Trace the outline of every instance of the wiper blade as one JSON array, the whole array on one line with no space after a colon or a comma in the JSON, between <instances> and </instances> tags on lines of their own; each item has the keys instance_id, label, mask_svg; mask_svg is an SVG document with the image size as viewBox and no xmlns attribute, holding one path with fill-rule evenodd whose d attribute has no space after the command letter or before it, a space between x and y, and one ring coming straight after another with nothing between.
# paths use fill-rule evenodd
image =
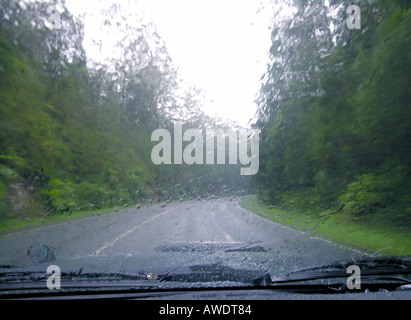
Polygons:
<instances>
[{"instance_id":1,"label":"wiper blade","mask_svg":"<svg viewBox=\"0 0 411 320\"><path fill-rule=\"evenodd\" d=\"M122 292L125 293L132 291L138 291L149 292L158 288L158 281L152 281L147 275L123 273L97 272L83 272L80 270L69 272L61 272L60 277L60 283L61 287L58 289L49 289L47 285L47 279L51 275L40 271L18 270L13 269L5 271L5 270L0 271L0 299L15 299L46 298L62 298L70 296L77 297L85 297L90 294L90 296L107 293L109 294Z\"/></svg>"},{"instance_id":2,"label":"wiper blade","mask_svg":"<svg viewBox=\"0 0 411 320\"><path fill-rule=\"evenodd\" d=\"M210 264L204 264L187 266L179 268L177 271L172 272L160 277L160 281L197 283L200 282L209 282L213 283L218 282L228 282L242 284L247 284L257 286L267 282L267 276L270 280L271 278L265 270L261 270L239 269L231 267L218 263L214 263Z\"/></svg>"},{"instance_id":3,"label":"wiper blade","mask_svg":"<svg viewBox=\"0 0 411 320\"><path fill-rule=\"evenodd\" d=\"M140 274L129 273L115 272L83 272L83 269L66 272L61 272L60 274L62 278L74 278L76 277L80 279L123 279L142 280L147 279L147 276ZM29 270L21 269L14 267L9 266L10 270L0 270L0 282L7 281L14 279L23 280L25 279L30 280L42 280L47 278L51 275L46 273L42 270Z\"/></svg>"},{"instance_id":4,"label":"wiper blade","mask_svg":"<svg viewBox=\"0 0 411 320\"><path fill-rule=\"evenodd\" d=\"M76 271L66 272L61 272L60 276L65 288L82 288L96 287L123 286L131 286L144 280L148 280L147 276L136 274L121 273L99 272L91 272L83 273L81 269ZM0 271L0 291L5 291L25 289L36 289L47 288L46 285L47 280L50 275L42 271L18 270L12 269L10 270L4 270Z\"/></svg>"},{"instance_id":5,"label":"wiper blade","mask_svg":"<svg viewBox=\"0 0 411 320\"><path fill-rule=\"evenodd\" d=\"M411 284L411 281L405 278L395 277L397 275L406 275L411 274L411 261L408 259L402 259L394 258L386 259L380 258L378 259L370 259L346 262L340 262L316 267L303 269L287 274L285 277L272 279L272 284L303 281L310 280L317 280L333 278L346 278L350 275L347 272L347 268L351 265L355 265L360 268L362 277L372 277L382 279L394 279L403 281Z\"/></svg>"}]
</instances>

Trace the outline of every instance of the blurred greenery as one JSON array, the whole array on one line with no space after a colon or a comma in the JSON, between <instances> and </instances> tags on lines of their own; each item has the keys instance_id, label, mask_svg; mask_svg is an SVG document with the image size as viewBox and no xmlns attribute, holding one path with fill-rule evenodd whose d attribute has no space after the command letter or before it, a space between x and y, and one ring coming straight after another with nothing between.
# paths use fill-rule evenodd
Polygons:
<instances>
[{"instance_id":1,"label":"blurred greenery","mask_svg":"<svg viewBox=\"0 0 411 320\"><path fill-rule=\"evenodd\" d=\"M178 74L163 42L151 24L136 28L127 26L114 49L121 54L106 63L93 61L87 57L83 45L83 25L65 8L64 1L56 1L61 8L63 25L61 30L49 30L44 25L48 3L32 1L5 0L0 3L0 168L0 221L20 218L33 220L51 216L72 216L79 212L87 212L157 200L165 201L257 192L259 200L276 208L281 222L313 228L329 235L339 228L347 228L347 238L343 232L333 235L363 243L377 251L385 240L396 233L401 238L398 243L404 243L411 228L411 10L409 1L359 0L362 28L351 30L346 26L346 2L339 0L325 2L296 0L276 1L279 5L292 6L296 9L294 16L273 19L270 61L258 99L258 119L253 126L260 131L260 172L252 178L239 175L240 166L226 165L154 165L151 160L151 132L160 127L173 132L173 121L184 121L184 129L232 128L232 124L210 118L201 111L201 91L194 87L181 95ZM115 5L107 15L115 16Z\"/></svg>"},{"instance_id":2,"label":"blurred greenery","mask_svg":"<svg viewBox=\"0 0 411 320\"><path fill-rule=\"evenodd\" d=\"M44 218L53 215L71 215L77 212L129 205L147 201L182 199L209 195L217 193L226 194L246 187L248 179L239 176L239 166L155 166L151 160L151 150L155 144L151 140L152 130L166 128L172 131L173 121L181 119L185 127L203 130L208 127L227 127L228 123L218 123L204 114L200 107L200 90L193 88L182 95L179 90L177 73L164 44L152 25L127 26L115 46L118 57L99 63L88 58L83 47L83 26L67 9L63 1L57 1L62 23L61 29L51 30L45 27L48 2L7 0L0 3L0 155L0 220ZM112 7L104 14L114 17L121 4ZM102 23L104 28L111 23L107 20Z\"/></svg>"},{"instance_id":3,"label":"blurred greenery","mask_svg":"<svg viewBox=\"0 0 411 320\"><path fill-rule=\"evenodd\" d=\"M406 256L411 254L411 243L409 240L409 230L391 229L385 224L379 224L378 221L354 221L343 214L336 214L329 210L322 211L319 215L316 210L309 209L297 211L285 210L265 203L260 201L255 197L247 197L241 201L241 206L246 209L257 214L266 219L268 219L290 227L297 230L304 231L307 238L313 236L327 239L342 245L346 245L361 250L370 254L381 253L388 256Z\"/></svg>"},{"instance_id":4,"label":"blurred greenery","mask_svg":"<svg viewBox=\"0 0 411 320\"><path fill-rule=\"evenodd\" d=\"M259 117L256 125L261 131L260 173L255 178L259 191L260 200L288 211L303 212L309 210L319 217L326 210L343 217L345 221L357 221L379 228L391 228L392 232L411 229L411 92L411 14L410 1L355 1L361 10L361 30L350 30L346 25L346 2L337 0L326 2L290 0L281 4L294 6L296 12L294 16L274 21L272 34L271 63L267 71L266 81L261 87L259 99Z\"/></svg>"}]
</instances>

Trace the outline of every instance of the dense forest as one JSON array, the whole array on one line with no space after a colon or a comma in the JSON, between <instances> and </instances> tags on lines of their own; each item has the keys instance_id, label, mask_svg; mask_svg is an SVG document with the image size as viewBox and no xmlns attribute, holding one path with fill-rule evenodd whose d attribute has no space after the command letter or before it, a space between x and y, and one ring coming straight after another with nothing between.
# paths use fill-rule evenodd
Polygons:
<instances>
[{"instance_id":1,"label":"dense forest","mask_svg":"<svg viewBox=\"0 0 411 320\"><path fill-rule=\"evenodd\" d=\"M123 32L113 47L113 56L106 61L96 62L88 58L83 47L84 27L68 10L63 0L57 3L61 26L57 29L47 27L50 3L7 0L0 3L0 164L0 220L66 213L76 211L127 206L146 201L183 199L241 192L247 187L248 178L240 176L240 168L234 165L204 166L197 165L155 166L151 160L150 153L155 144L151 140L151 133L158 128L173 130L173 121L182 120L185 129L228 128L229 123L208 117L201 109L202 100L201 90L193 87L182 94L177 70L167 52L164 42L157 33L153 23L136 27L125 25L120 12L120 5L114 4L104 12L107 18L102 24L102 33L108 27L122 24Z\"/></svg>"},{"instance_id":2,"label":"dense forest","mask_svg":"<svg viewBox=\"0 0 411 320\"><path fill-rule=\"evenodd\" d=\"M202 111L201 91L195 87L182 93L178 72L153 24L144 24L137 28L126 26L114 49L116 54L107 62L90 61L83 46L84 27L66 8L63 1L58 1L62 26L58 31L47 28L47 3L6 0L0 3L0 188L0 220L26 216L68 213L75 211L124 206L144 201L195 198L239 192L245 194L257 191L260 200L292 212L309 209L313 212L343 214L354 220L371 219L398 227L411 228L411 3L407 0L359 0L354 2L361 10L361 29L347 27L349 1L337 0L321 1L289 0L272 2L294 10L292 15L279 16L273 9L272 44L267 50L270 60L257 100L258 112L253 128L260 131L259 172L253 178L241 176L239 165L154 165L149 156L154 144L149 137L156 128L173 129L173 121L182 120L186 128L233 128L233 124L211 118ZM109 10L101 27L119 24L118 4Z\"/></svg>"},{"instance_id":3,"label":"dense forest","mask_svg":"<svg viewBox=\"0 0 411 320\"><path fill-rule=\"evenodd\" d=\"M285 3L295 9L293 16L274 22L270 52L271 61L259 97L259 114L257 127L261 129L260 158L260 171L256 178L261 199L278 207L294 212L309 209L319 215L325 212L343 214L353 220L374 221L395 227L411 227L411 221L411 2L398 0L390 1L307 1L293 0ZM350 4L356 4L361 10L360 28L348 28L350 13L346 10Z\"/></svg>"}]
</instances>

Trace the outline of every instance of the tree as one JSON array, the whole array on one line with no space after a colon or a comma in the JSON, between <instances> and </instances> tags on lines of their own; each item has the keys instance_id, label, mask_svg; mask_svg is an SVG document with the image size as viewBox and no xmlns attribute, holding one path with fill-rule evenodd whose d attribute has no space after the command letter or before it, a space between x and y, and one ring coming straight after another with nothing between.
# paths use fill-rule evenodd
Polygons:
<instances>
[{"instance_id":1,"label":"tree","mask_svg":"<svg viewBox=\"0 0 411 320\"><path fill-rule=\"evenodd\" d=\"M346 27L346 6L342 1L332 1L321 3L314 1L289 1L288 5L295 7L294 16L275 22L272 35L271 60L267 73L267 80L260 90L258 126L261 130L260 174L257 178L262 196L269 201L300 208L309 206L330 207L357 201L357 208L368 208L364 212L382 212L391 206L404 208L408 206L405 200L410 191L409 184L403 179L410 174L409 150L410 130L409 81L410 61L408 55L411 43L408 33L410 8L408 3L401 1L359 1L357 5L361 8L362 30L351 30ZM364 188L368 190L361 200L354 197Z\"/></svg>"}]
</instances>

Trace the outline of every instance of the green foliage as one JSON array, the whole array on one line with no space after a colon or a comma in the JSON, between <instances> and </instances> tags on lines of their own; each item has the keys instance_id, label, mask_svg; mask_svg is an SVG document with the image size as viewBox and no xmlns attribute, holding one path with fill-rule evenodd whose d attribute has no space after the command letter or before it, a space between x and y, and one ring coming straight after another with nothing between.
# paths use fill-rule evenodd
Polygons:
<instances>
[{"instance_id":1,"label":"green foliage","mask_svg":"<svg viewBox=\"0 0 411 320\"><path fill-rule=\"evenodd\" d=\"M162 41L151 24L134 28L121 21L122 34L114 48L117 54L115 59L99 63L86 58L83 46L83 27L65 7L64 1L56 1L62 16L62 28L51 32L45 27L48 3L35 1L7 0L0 3L0 127L0 220L43 213L71 213L81 210L90 210L130 204L146 200L169 199L209 195L220 191L225 195L248 182L240 176L238 167L176 166L154 166L150 156L153 145L150 135L155 128L171 128L172 121L179 117L190 126L202 129L216 124L199 109L199 92L194 90L179 100L176 90L178 86L177 75ZM120 5L111 7L106 14L116 18ZM110 19L102 24L110 24Z\"/></svg>"},{"instance_id":2,"label":"green foliage","mask_svg":"<svg viewBox=\"0 0 411 320\"><path fill-rule=\"evenodd\" d=\"M45 202L48 202L50 210L54 213L70 213L73 211L80 211L98 209L115 205L124 204L126 200L129 200L129 194L123 191L122 193L117 190L109 190L106 186L99 184L95 184L88 182L84 182L76 184L70 181L61 181L57 179L49 180L49 188L42 193L45 197Z\"/></svg>"},{"instance_id":3,"label":"green foliage","mask_svg":"<svg viewBox=\"0 0 411 320\"><path fill-rule=\"evenodd\" d=\"M333 241L334 242L358 248L363 251L367 251L371 253L380 252L383 247L383 254L395 256L408 256L411 252L411 243L409 240L409 229L402 230L397 226L393 232L386 223L378 225L374 219L365 223L361 223L350 219L346 219L345 215L339 214L335 214L329 215L327 219L319 221L317 216L309 209L298 211L300 212L282 210L259 201L255 198L249 197L241 201L241 206L248 210L257 214L267 219L272 220L298 230L304 230L307 234L319 236Z\"/></svg>"},{"instance_id":4,"label":"green foliage","mask_svg":"<svg viewBox=\"0 0 411 320\"><path fill-rule=\"evenodd\" d=\"M347 29L344 19L338 19L346 8L342 1L332 1L329 9L317 2L290 1L298 9L292 18L277 22L273 29L271 54L272 62L268 72L268 80L260 90L258 126L261 130L260 174L256 178L260 195L264 200L292 210L331 208L342 209L347 216L389 222L411 226L411 219L409 207L411 196L410 176L411 172L411 98L409 89L411 81L411 10L407 2L361 1L357 4L362 8L362 31L356 31ZM335 10L336 16L319 14L325 10Z\"/></svg>"},{"instance_id":5,"label":"green foliage","mask_svg":"<svg viewBox=\"0 0 411 320\"><path fill-rule=\"evenodd\" d=\"M391 175L383 175L377 176L370 174L360 175L353 183L348 184L346 193L341 196L341 202L345 203L344 211L349 214L356 216L370 215L375 213L380 208L385 208L391 205L394 199L394 195L393 191L399 186L393 186Z\"/></svg>"}]
</instances>

